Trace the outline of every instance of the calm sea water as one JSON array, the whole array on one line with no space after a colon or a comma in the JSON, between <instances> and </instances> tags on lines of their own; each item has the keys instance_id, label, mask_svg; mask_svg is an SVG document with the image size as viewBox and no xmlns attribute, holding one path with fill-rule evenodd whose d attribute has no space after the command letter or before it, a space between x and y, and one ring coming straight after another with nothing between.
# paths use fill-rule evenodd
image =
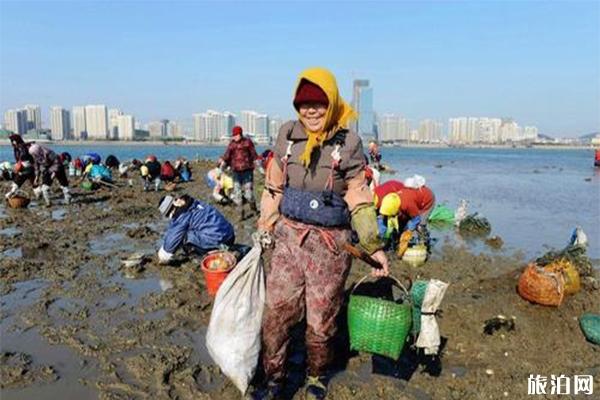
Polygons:
<instances>
[{"instance_id":1,"label":"calm sea water","mask_svg":"<svg viewBox=\"0 0 600 400\"><path fill-rule=\"evenodd\" d=\"M437 201L455 209L460 199L469 200L469 212L478 211L490 220L493 235L499 235L505 241L505 252L521 250L529 257L539 256L550 248L562 248L567 242L574 227L579 224L589 237L589 255L596 259L600 258L600 169L593 168L593 151L569 149L472 149L382 148L384 162L392 166L397 172L392 175L382 175L383 179L403 179L414 174L423 175L436 195ZM221 147L189 146L139 146L135 145L109 146L52 146L57 151L69 151L73 156L95 150L104 157L114 153L119 159L142 158L151 153L162 159L172 159L182 155L189 158L218 158L225 149ZM0 161L12 159L12 149L8 146L0 146ZM204 180L196 180L197 184L204 184Z\"/></svg>"}]
</instances>

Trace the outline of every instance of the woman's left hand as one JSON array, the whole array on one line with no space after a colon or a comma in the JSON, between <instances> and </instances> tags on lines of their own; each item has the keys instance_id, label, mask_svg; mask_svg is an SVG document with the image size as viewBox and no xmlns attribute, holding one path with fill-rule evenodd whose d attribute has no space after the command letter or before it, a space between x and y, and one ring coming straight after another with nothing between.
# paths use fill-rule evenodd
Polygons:
<instances>
[{"instance_id":1,"label":"woman's left hand","mask_svg":"<svg viewBox=\"0 0 600 400\"><path fill-rule=\"evenodd\" d=\"M383 268L381 269L372 268L372 276L381 277L388 276L389 274L389 266L387 257L384 251L383 250L379 250L377 251L371 255L372 258L377 261L381 264Z\"/></svg>"}]
</instances>

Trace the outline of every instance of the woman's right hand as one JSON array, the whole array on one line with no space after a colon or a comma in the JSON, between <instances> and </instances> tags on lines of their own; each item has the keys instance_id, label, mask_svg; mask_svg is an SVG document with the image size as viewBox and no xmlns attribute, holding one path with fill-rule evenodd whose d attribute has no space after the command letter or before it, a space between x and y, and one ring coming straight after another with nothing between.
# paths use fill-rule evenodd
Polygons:
<instances>
[{"instance_id":1,"label":"woman's right hand","mask_svg":"<svg viewBox=\"0 0 600 400\"><path fill-rule=\"evenodd\" d=\"M382 265L382 269L372 268L372 273L371 271L372 276L379 277L384 277L389 275L389 265L387 257L383 250L378 250L370 256L377 261Z\"/></svg>"}]
</instances>

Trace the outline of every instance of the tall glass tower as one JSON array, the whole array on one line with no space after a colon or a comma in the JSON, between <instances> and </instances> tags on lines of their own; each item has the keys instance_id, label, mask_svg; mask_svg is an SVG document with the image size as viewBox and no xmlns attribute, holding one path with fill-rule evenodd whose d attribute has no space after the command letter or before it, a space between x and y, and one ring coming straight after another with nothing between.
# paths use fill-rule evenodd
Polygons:
<instances>
[{"instance_id":1,"label":"tall glass tower","mask_svg":"<svg viewBox=\"0 0 600 400\"><path fill-rule=\"evenodd\" d=\"M364 142L369 140L376 139L375 126L375 114L373 108L373 90L369 85L369 80L360 79L358 80L354 80L353 87L353 106L358 114L358 119L354 125L354 128Z\"/></svg>"}]
</instances>

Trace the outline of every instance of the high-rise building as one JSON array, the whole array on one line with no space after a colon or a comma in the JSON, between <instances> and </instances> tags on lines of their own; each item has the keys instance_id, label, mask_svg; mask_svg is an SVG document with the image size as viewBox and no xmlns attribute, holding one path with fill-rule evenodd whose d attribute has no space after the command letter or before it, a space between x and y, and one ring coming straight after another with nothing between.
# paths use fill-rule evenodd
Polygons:
<instances>
[{"instance_id":1,"label":"high-rise building","mask_svg":"<svg viewBox=\"0 0 600 400\"><path fill-rule=\"evenodd\" d=\"M168 120L163 120L159 121L154 121L147 124L147 128L149 132L150 137L154 139L162 139L166 137L167 135L167 126Z\"/></svg>"},{"instance_id":2,"label":"high-rise building","mask_svg":"<svg viewBox=\"0 0 600 400\"><path fill-rule=\"evenodd\" d=\"M245 133L250 135L254 135L255 129L255 119L258 112L248 110L244 110L239 113L241 114L240 121L240 125Z\"/></svg>"},{"instance_id":3,"label":"high-rise building","mask_svg":"<svg viewBox=\"0 0 600 400\"><path fill-rule=\"evenodd\" d=\"M525 126L523 130L523 139L528 140L534 140L534 141L538 139L538 128L534 126Z\"/></svg>"},{"instance_id":4,"label":"high-rise building","mask_svg":"<svg viewBox=\"0 0 600 400\"><path fill-rule=\"evenodd\" d=\"M117 109L108 109L108 129L109 131L108 138L113 140L117 140L120 138L120 134L118 130L118 117L124 114L123 112Z\"/></svg>"},{"instance_id":5,"label":"high-rise building","mask_svg":"<svg viewBox=\"0 0 600 400\"><path fill-rule=\"evenodd\" d=\"M448 128L449 139L451 143L467 144L472 143L501 143L509 141L518 141L526 139L536 140L537 136L537 128L531 127L522 128L515 121L510 118L464 117L458 118L450 118Z\"/></svg>"},{"instance_id":6,"label":"high-rise building","mask_svg":"<svg viewBox=\"0 0 600 400\"><path fill-rule=\"evenodd\" d=\"M227 140L231 138L231 133L233 129L233 128L236 124L236 115L230 112L226 111L223 114L223 121L222 132L220 135L221 140Z\"/></svg>"},{"instance_id":7,"label":"high-rise building","mask_svg":"<svg viewBox=\"0 0 600 400\"><path fill-rule=\"evenodd\" d=\"M421 142L432 143L439 143L442 139L442 124L436 121L430 119L426 119L422 121L421 120L418 131L418 136L417 141Z\"/></svg>"},{"instance_id":8,"label":"high-rise building","mask_svg":"<svg viewBox=\"0 0 600 400\"><path fill-rule=\"evenodd\" d=\"M458 118L450 118L448 125L448 135L450 143L467 143L468 133L468 119L465 117L460 117Z\"/></svg>"},{"instance_id":9,"label":"high-rise building","mask_svg":"<svg viewBox=\"0 0 600 400\"><path fill-rule=\"evenodd\" d=\"M72 110L72 120L73 134L73 138L77 140L83 140L87 139L86 117L85 106L74 106Z\"/></svg>"},{"instance_id":10,"label":"high-rise building","mask_svg":"<svg viewBox=\"0 0 600 400\"><path fill-rule=\"evenodd\" d=\"M25 108L27 116L27 130L34 129L42 129L41 109L39 105L25 105L24 109Z\"/></svg>"},{"instance_id":11,"label":"high-rise building","mask_svg":"<svg viewBox=\"0 0 600 400\"><path fill-rule=\"evenodd\" d=\"M69 111L59 106L51 108L50 116L51 128L52 140L67 140L71 138L70 135L71 130L70 123L70 115Z\"/></svg>"},{"instance_id":12,"label":"high-rise building","mask_svg":"<svg viewBox=\"0 0 600 400\"><path fill-rule=\"evenodd\" d=\"M206 118L206 114L202 113L193 114L193 136L194 140L200 141L204 141L206 134L206 129L207 125Z\"/></svg>"},{"instance_id":13,"label":"high-rise building","mask_svg":"<svg viewBox=\"0 0 600 400\"><path fill-rule=\"evenodd\" d=\"M283 123L282 119L276 116L277 117L270 118L269 123L269 135L271 139L271 143L275 143L277 139L280 130Z\"/></svg>"},{"instance_id":14,"label":"high-rise building","mask_svg":"<svg viewBox=\"0 0 600 400\"><path fill-rule=\"evenodd\" d=\"M269 128L269 119L267 114L257 114L255 118L255 130L254 135L256 143L265 144L270 144L271 140L270 141Z\"/></svg>"},{"instance_id":15,"label":"high-rise building","mask_svg":"<svg viewBox=\"0 0 600 400\"><path fill-rule=\"evenodd\" d=\"M404 141L409 141L410 137L410 123L406 118L392 114L384 114L378 117L378 140L385 142Z\"/></svg>"},{"instance_id":16,"label":"high-rise building","mask_svg":"<svg viewBox=\"0 0 600 400\"><path fill-rule=\"evenodd\" d=\"M358 119L355 125L355 128L360 137L365 141L373 139L377 139L375 132L375 115L373 107L373 90L369 85L369 80L360 79L358 80L354 80L353 87L353 98L352 103L355 110L358 114Z\"/></svg>"},{"instance_id":17,"label":"high-rise building","mask_svg":"<svg viewBox=\"0 0 600 400\"><path fill-rule=\"evenodd\" d=\"M133 140L135 137L135 118L131 115L117 115L117 124L118 134L119 140Z\"/></svg>"},{"instance_id":18,"label":"high-rise building","mask_svg":"<svg viewBox=\"0 0 600 400\"><path fill-rule=\"evenodd\" d=\"M6 111L4 115L5 127L8 130L20 135L24 135L28 130L27 125L28 125L27 118L27 111L24 109L12 109Z\"/></svg>"},{"instance_id":19,"label":"high-rise building","mask_svg":"<svg viewBox=\"0 0 600 400\"><path fill-rule=\"evenodd\" d=\"M108 116L107 107L104 105L87 105L85 108L86 126L88 139L100 140L104 140L108 139Z\"/></svg>"},{"instance_id":20,"label":"high-rise building","mask_svg":"<svg viewBox=\"0 0 600 400\"><path fill-rule=\"evenodd\" d=\"M255 111L245 110L241 112L241 119L240 124L245 134L255 138L256 141L260 143L266 144L270 143L270 126L268 114L262 114Z\"/></svg>"},{"instance_id":21,"label":"high-rise building","mask_svg":"<svg viewBox=\"0 0 600 400\"><path fill-rule=\"evenodd\" d=\"M204 113L193 114L194 124L194 139L197 140L207 142L215 142L228 140L231 136L231 132L236 122L235 115L227 111L222 113L214 110L208 110Z\"/></svg>"},{"instance_id":22,"label":"high-rise building","mask_svg":"<svg viewBox=\"0 0 600 400\"><path fill-rule=\"evenodd\" d=\"M167 136L170 137L183 137L183 129L182 125L175 121L169 121L167 125Z\"/></svg>"}]
</instances>

